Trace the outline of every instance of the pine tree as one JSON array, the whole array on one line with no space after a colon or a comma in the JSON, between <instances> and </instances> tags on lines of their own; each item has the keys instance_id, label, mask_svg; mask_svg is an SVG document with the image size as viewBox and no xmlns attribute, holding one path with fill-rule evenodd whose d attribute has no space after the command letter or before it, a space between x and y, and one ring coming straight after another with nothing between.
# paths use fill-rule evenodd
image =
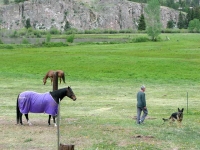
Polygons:
<instances>
[{"instance_id":1,"label":"pine tree","mask_svg":"<svg viewBox=\"0 0 200 150\"><path fill-rule=\"evenodd\" d=\"M167 23L167 28L172 28L170 29L174 28L174 24L173 20L169 20Z\"/></svg>"},{"instance_id":2,"label":"pine tree","mask_svg":"<svg viewBox=\"0 0 200 150\"><path fill-rule=\"evenodd\" d=\"M200 8L199 7L195 7L194 10L194 18L192 19L200 19Z\"/></svg>"},{"instance_id":3,"label":"pine tree","mask_svg":"<svg viewBox=\"0 0 200 150\"><path fill-rule=\"evenodd\" d=\"M145 30L146 29L146 25L144 15L142 13L139 20L138 30Z\"/></svg>"},{"instance_id":4,"label":"pine tree","mask_svg":"<svg viewBox=\"0 0 200 150\"><path fill-rule=\"evenodd\" d=\"M180 29L184 28L184 24L185 22L183 16L184 15L180 12L179 14L178 23L177 25L179 29Z\"/></svg>"},{"instance_id":5,"label":"pine tree","mask_svg":"<svg viewBox=\"0 0 200 150\"><path fill-rule=\"evenodd\" d=\"M25 28L27 28L27 29L31 27L30 20L30 19L29 17L26 21Z\"/></svg>"},{"instance_id":6,"label":"pine tree","mask_svg":"<svg viewBox=\"0 0 200 150\"><path fill-rule=\"evenodd\" d=\"M5 0L3 1L5 5L9 4L9 0Z\"/></svg>"},{"instance_id":7,"label":"pine tree","mask_svg":"<svg viewBox=\"0 0 200 150\"><path fill-rule=\"evenodd\" d=\"M67 20L64 27L65 32L66 31L69 29L70 29L70 24Z\"/></svg>"},{"instance_id":8,"label":"pine tree","mask_svg":"<svg viewBox=\"0 0 200 150\"><path fill-rule=\"evenodd\" d=\"M188 9L188 12L186 17L189 23L192 19L193 21L193 9Z\"/></svg>"}]
</instances>

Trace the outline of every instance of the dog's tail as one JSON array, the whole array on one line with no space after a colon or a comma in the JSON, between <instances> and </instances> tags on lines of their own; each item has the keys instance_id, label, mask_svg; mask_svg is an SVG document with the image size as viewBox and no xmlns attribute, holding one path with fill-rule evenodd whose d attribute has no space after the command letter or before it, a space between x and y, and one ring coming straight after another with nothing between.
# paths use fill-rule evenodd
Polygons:
<instances>
[{"instance_id":1,"label":"dog's tail","mask_svg":"<svg viewBox=\"0 0 200 150\"><path fill-rule=\"evenodd\" d=\"M168 119L162 118L164 122L169 121L169 117Z\"/></svg>"},{"instance_id":2,"label":"dog's tail","mask_svg":"<svg viewBox=\"0 0 200 150\"><path fill-rule=\"evenodd\" d=\"M167 119L163 118L161 119L164 121L162 125L166 122L169 121L170 118Z\"/></svg>"}]
</instances>

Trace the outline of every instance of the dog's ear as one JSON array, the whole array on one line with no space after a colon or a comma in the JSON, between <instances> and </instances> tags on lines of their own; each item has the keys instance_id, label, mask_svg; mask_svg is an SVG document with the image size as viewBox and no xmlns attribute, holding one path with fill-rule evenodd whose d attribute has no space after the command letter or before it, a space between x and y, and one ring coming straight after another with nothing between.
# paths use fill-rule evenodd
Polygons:
<instances>
[{"instance_id":1,"label":"dog's ear","mask_svg":"<svg viewBox=\"0 0 200 150\"><path fill-rule=\"evenodd\" d=\"M184 108L182 108L182 113L184 110Z\"/></svg>"},{"instance_id":2,"label":"dog's ear","mask_svg":"<svg viewBox=\"0 0 200 150\"><path fill-rule=\"evenodd\" d=\"M180 109L178 107L178 111L180 111Z\"/></svg>"}]
</instances>

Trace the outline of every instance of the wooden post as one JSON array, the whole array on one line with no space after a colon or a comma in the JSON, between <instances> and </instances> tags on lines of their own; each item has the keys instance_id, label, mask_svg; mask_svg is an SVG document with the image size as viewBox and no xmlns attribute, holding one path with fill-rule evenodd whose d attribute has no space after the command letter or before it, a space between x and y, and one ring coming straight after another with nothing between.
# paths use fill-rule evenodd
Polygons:
<instances>
[{"instance_id":1,"label":"wooden post","mask_svg":"<svg viewBox=\"0 0 200 150\"><path fill-rule=\"evenodd\" d=\"M60 98L59 100L58 108L57 121L57 142L58 150L74 150L74 145L66 145L60 144ZM54 72L53 81L53 91L58 90L58 72Z\"/></svg>"},{"instance_id":2,"label":"wooden post","mask_svg":"<svg viewBox=\"0 0 200 150\"><path fill-rule=\"evenodd\" d=\"M53 91L58 90L58 72L54 72L53 79Z\"/></svg>"},{"instance_id":3,"label":"wooden post","mask_svg":"<svg viewBox=\"0 0 200 150\"><path fill-rule=\"evenodd\" d=\"M188 91L187 93L187 115L188 113Z\"/></svg>"},{"instance_id":4,"label":"wooden post","mask_svg":"<svg viewBox=\"0 0 200 150\"><path fill-rule=\"evenodd\" d=\"M57 142L58 150L59 150L60 144L60 129L59 131L60 123L59 121L60 117L60 103L59 101L58 107L57 122ZM58 72L54 72L53 77L53 91L58 90Z\"/></svg>"}]
</instances>

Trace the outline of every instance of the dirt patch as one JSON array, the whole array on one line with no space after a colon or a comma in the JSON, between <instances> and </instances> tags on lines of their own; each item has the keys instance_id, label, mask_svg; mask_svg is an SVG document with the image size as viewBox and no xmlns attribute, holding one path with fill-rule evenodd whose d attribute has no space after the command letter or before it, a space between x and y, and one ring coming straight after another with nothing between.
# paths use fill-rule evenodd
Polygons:
<instances>
[{"instance_id":1,"label":"dirt patch","mask_svg":"<svg viewBox=\"0 0 200 150\"><path fill-rule=\"evenodd\" d=\"M132 137L135 141L137 139L142 142L145 142L150 144L155 143L153 144L157 143L155 137L150 135L135 135Z\"/></svg>"},{"instance_id":2,"label":"dirt patch","mask_svg":"<svg viewBox=\"0 0 200 150\"><path fill-rule=\"evenodd\" d=\"M79 119L73 118L66 118L65 121L69 122L67 123L72 123L77 121Z\"/></svg>"}]
</instances>

